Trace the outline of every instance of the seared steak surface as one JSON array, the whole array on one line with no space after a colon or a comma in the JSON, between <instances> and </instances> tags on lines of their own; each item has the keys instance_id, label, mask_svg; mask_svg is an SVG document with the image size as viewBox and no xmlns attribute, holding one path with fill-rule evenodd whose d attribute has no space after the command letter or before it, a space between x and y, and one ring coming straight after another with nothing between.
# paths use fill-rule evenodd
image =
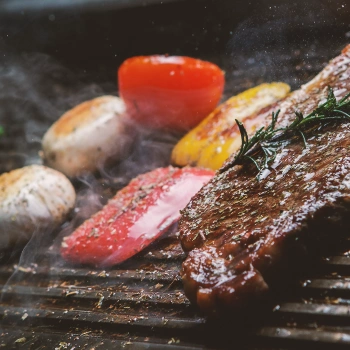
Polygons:
<instances>
[{"instance_id":1,"label":"seared steak surface","mask_svg":"<svg viewBox=\"0 0 350 350\"><path fill-rule=\"evenodd\" d=\"M296 136L278 149L276 158L270 168L264 171L257 181L257 169L251 164L232 167L214 177L191 201L183 211L179 225L181 242L185 251L191 251L183 264L182 274L186 295L206 313L222 313L245 305L260 297L269 289L269 284L284 262L291 264L299 260L301 252L300 247L310 248L314 240L320 235L329 235L332 241L332 235L349 230L350 224L350 122L336 122L321 126L307 133L307 147L305 147L300 137ZM281 127L290 124L295 117L295 109L306 115L315 109L320 101L324 101L328 86L333 88L338 100L350 91L350 45L317 76L310 82L291 94L283 101L260 113L267 124L271 122L271 112L280 109L279 123Z\"/></svg>"}]
</instances>

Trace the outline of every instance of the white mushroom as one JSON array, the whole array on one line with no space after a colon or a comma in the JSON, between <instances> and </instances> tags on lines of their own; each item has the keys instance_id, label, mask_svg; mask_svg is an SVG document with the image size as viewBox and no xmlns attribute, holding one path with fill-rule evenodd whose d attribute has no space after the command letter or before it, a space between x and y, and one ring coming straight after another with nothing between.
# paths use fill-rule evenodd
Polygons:
<instances>
[{"instance_id":1,"label":"white mushroom","mask_svg":"<svg viewBox=\"0 0 350 350\"><path fill-rule=\"evenodd\" d=\"M52 228L62 223L69 212L74 206L76 197L75 191L69 180L61 173L45 166L37 165L31 165L0 175L0 248L3 249L16 242L24 242L30 239L31 235L37 230L41 231L50 228Z\"/></svg>"}]
</instances>

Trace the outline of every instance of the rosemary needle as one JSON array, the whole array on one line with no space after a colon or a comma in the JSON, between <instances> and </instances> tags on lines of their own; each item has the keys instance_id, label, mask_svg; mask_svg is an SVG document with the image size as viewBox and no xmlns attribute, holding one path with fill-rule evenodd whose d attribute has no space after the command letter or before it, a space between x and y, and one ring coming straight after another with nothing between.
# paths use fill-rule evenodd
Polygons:
<instances>
[{"instance_id":1,"label":"rosemary needle","mask_svg":"<svg viewBox=\"0 0 350 350\"><path fill-rule=\"evenodd\" d=\"M350 120L350 92L337 102L332 88L328 87L328 92L326 101L313 110L312 112L305 116L299 111L295 111L295 118L291 124L284 128L276 128L277 119L280 111L272 112L272 122L266 127L261 127L250 139L244 125L240 121L236 120L241 136L241 147L233 160L220 169L220 173L235 165L242 165L248 162L253 163L259 172L258 177L262 170L267 168L275 159L277 150L283 143L295 135L300 135L305 146L307 145L305 136L306 128L312 124L321 123L337 120ZM262 159L256 156L263 154Z\"/></svg>"}]
</instances>

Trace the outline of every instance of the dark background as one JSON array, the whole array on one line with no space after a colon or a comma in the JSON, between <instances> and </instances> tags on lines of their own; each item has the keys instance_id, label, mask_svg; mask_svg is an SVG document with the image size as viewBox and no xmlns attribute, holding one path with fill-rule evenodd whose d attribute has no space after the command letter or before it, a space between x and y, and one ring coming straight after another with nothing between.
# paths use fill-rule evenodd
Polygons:
<instances>
[{"instance_id":1,"label":"dark background","mask_svg":"<svg viewBox=\"0 0 350 350\"><path fill-rule=\"evenodd\" d=\"M68 109L85 100L104 94L117 94L116 70L125 58L135 55L159 54L186 55L207 59L216 63L226 71L225 98L259 83L269 81L284 81L297 88L321 70L328 60L337 55L350 39L350 5L346 1L322 0L297 1L277 0L250 1L244 0L75 0L0 0L0 123L5 129L5 137L0 137L0 173L15 167L40 162L38 155L41 145L41 138L50 125Z\"/></svg>"},{"instance_id":2,"label":"dark background","mask_svg":"<svg viewBox=\"0 0 350 350\"><path fill-rule=\"evenodd\" d=\"M177 54L204 57L209 57L218 62L230 60L229 66L234 67L236 63L235 58L244 54L251 57L256 52L273 50L278 52L277 62L282 54L291 55L291 49L308 49L309 55L323 47L336 49L348 41L345 34L350 31L350 5L345 1L323 0L298 1L196 0L167 0L163 1L117 0L100 1L92 0L59 1L49 0L3 0L0 4L0 49L4 56L11 53L42 52L54 57L64 65L87 74L99 72L93 77L102 81L114 77L117 66L126 58L134 55L153 54Z\"/></svg>"}]
</instances>

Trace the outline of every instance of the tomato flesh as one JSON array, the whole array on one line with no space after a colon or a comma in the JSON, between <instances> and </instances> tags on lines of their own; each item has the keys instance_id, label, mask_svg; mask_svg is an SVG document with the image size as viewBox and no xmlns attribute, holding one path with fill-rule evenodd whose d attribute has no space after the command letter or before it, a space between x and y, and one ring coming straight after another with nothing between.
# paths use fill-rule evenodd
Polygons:
<instances>
[{"instance_id":1,"label":"tomato flesh","mask_svg":"<svg viewBox=\"0 0 350 350\"><path fill-rule=\"evenodd\" d=\"M177 130L187 130L195 126L213 110L221 98L224 86L224 73L219 67L212 63L184 56L138 56L126 60L120 67L118 71L119 92L126 104L128 112L131 118L144 125L156 128L169 128Z\"/></svg>"}]
</instances>

